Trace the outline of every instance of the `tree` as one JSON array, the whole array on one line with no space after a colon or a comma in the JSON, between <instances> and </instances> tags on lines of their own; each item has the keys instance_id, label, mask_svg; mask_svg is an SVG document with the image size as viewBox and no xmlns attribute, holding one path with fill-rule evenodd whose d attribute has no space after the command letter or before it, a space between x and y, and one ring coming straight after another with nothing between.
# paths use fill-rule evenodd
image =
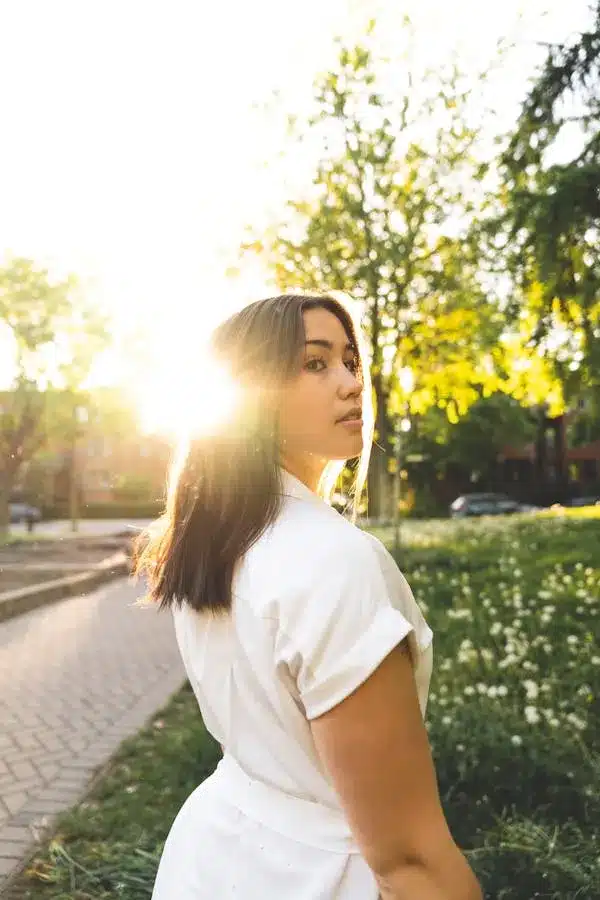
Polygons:
<instances>
[{"instance_id":1,"label":"tree","mask_svg":"<svg viewBox=\"0 0 600 900\"><path fill-rule=\"evenodd\" d=\"M531 341L549 357L563 384L567 400L576 396L584 385L600 385L600 2L589 30L570 42L549 47L545 64L525 100L517 126L502 157L504 214L498 224L498 255L521 289L514 296L513 313L516 317L524 311L532 319ZM578 151L565 162L557 162L557 154L567 145L566 137Z\"/></svg>"},{"instance_id":2,"label":"tree","mask_svg":"<svg viewBox=\"0 0 600 900\"><path fill-rule=\"evenodd\" d=\"M14 258L0 269L0 326L5 345L13 350L12 380L0 398L0 534L8 528L8 502L23 466L43 447L50 429L75 427L78 397L96 355L107 343L106 321L77 292L75 278L52 280L47 270L24 258Z\"/></svg>"},{"instance_id":3,"label":"tree","mask_svg":"<svg viewBox=\"0 0 600 900\"><path fill-rule=\"evenodd\" d=\"M345 290L362 304L366 317L376 409L376 449L372 464L369 489L371 512L382 513L387 485L387 458L393 441L392 420L398 412L398 371L403 366L412 365L417 378L411 402L417 412L438 403L452 420L465 413L471 403L498 386L490 350L497 341L503 323L478 279L477 246L465 239L484 171L474 157L479 131L466 123L466 110L470 89L456 69L419 79L420 97L409 75L402 94L388 97L378 85L380 62L366 45L349 49L341 46L338 67L318 80L315 93L316 113L307 123L303 138L320 142L323 151L315 172L311 196L288 203L288 219L242 248L265 256L280 289Z\"/></svg>"},{"instance_id":4,"label":"tree","mask_svg":"<svg viewBox=\"0 0 600 900\"><path fill-rule=\"evenodd\" d=\"M418 427L410 449L427 457L436 474L443 474L449 465L455 465L465 472L476 477L477 481L489 487L494 484L498 471L498 457L505 446L520 447L534 439L536 431L535 410L522 406L516 399L502 392L497 392L488 397L476 401L458 423L450 424L439 409L431 408L418 422Z\"/></svg>"}]
</instances>

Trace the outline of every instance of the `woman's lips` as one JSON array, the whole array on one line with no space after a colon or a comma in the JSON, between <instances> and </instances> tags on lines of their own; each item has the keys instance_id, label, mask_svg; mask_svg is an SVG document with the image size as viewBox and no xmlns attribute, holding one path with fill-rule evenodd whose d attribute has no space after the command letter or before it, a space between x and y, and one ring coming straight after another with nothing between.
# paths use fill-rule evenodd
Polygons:
<instances>
[{"instance_id":1,"label":"woman's lips","mask_svg":"<svg viewBox=\"0 0 600 900\"><path fill-rule=\"evenodd\" d=\"M353 418L349 419L343 419L338 422L338 424L342 425L351 430L358 430L362 428L363 423L362 418Z\"/></svg>"}]
</instances>

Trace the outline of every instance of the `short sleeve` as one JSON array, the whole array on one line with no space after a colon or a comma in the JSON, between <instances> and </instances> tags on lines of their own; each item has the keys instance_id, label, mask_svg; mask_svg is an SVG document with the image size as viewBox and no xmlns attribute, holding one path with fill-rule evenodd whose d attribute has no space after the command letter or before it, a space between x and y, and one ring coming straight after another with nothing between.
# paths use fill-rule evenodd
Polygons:
<instances>
[{"instance_id":1,"label":"short sleeve","mask_svg":"<svg viewBox=\"0 0 600 900\"><path fill-rule=\"evenodd\" d=\"M315 563L308 579L304 576L302 590L293 596L284 598L279 602L275 631L275 663L286 666L295 682L308 719L314 719L331 709L356 690L376 669L385 658L413 629L411 622L392 605L378 559L370 545L361 539L343 553L338 550L320 564Z\"/></svg>"}]
</instances>

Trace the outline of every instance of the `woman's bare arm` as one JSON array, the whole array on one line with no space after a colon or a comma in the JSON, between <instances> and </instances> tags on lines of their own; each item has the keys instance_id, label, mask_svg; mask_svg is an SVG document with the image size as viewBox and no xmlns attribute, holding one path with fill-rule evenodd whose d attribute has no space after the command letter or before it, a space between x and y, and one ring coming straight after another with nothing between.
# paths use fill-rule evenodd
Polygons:
<instances>
[{"instance_id":1,"label":"woman's bare arm","mask_svg":"<svg viewBox=\"0 0 600 900\"><path fill-rule=\"evenodd\" d=\"M420 711L409 650L405 640L382 663L365 683L333 709L310 723L318 751L338 793L361 852L374 873L384 900L483 900L481 889L468 863L451 836L441 804L427 733Z\"/></svg>"}]
</instances>

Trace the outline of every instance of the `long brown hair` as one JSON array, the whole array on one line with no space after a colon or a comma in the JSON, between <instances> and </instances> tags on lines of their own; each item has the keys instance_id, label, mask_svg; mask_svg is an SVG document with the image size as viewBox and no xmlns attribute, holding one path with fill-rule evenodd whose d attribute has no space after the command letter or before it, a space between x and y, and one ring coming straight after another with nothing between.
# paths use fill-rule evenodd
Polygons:
<instances>
[{"instance_id":1,"label":"long brown hair","mask_svg":"<svg viewBox=\"0 0 600 900\"><path fill-rule=\"evenodd\" d=\"M333 313L343 326L356 352L364 385L363 408L367 428L373 424L371 392L360 333L347 306L334 296L285 294L252 303L222 323L212 335L211 352L216 361L225 367L242 396L226 423L212 433L190 439L171 468L165 513L140 540L136 549L135 573L147 576L149 584L148 598L165 607L186 602L197 610L224 614L231 609L233 580L236 563L276 518L282 501L282 490L277 408L277 395L286 382L297 374L305 339L303 311L321 307ZM354 517L366 477L371 440L369 433L357 469L354 493ZM328 498L344 463L330 462L319 485L319 493Z\"/></svg>"}]
</instances>

